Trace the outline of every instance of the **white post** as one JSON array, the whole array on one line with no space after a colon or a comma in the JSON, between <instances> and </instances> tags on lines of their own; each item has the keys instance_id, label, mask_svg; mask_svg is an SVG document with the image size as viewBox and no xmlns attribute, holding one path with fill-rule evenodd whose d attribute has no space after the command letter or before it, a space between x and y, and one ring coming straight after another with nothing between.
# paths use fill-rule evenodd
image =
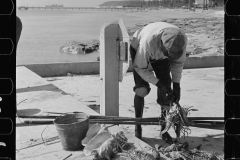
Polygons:
<instances>
[{"instance_id":1,"label":"white post","mask_svg":"<svg viewBox=\"0 0 240 160\"><path fill-rule=\"evenodd\" d=\"M126 29L122 21L122 20L111 23L103 25L101 29L100 36L100 77L101 81L100 104L100 114L102 115L115 116L119 116L119 81L122 81L123 77L127 70L129 65L129 56L128 52L129 48L129 37L127 33Z\"/></svg>"},{"instance_id":2,"label":"white post","mask_svg":"<svg viewBox=\"0 0 240 160\"><path fill-rule=\"evenodd\" d=\"M119 27L117 22L115 23L109 24L101 28L100 39L100 73L101 83L100 104L100 114L103 115L119 116L119 86L118 75L119 63L117 58L117 54L118 40L117 42L118 35L118 31Z\"/></svg>"}]
</instances>

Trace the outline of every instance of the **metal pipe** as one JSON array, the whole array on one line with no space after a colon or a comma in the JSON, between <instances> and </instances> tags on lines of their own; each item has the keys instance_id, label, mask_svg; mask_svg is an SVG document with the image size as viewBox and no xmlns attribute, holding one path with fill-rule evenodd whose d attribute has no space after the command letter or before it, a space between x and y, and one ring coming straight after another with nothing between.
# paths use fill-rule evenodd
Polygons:
<instances>
[{"instance_id":1,"label":"metal pipe","mask_svg":"<svg viewBox=\"0 0 240 160\"><path fill-rule=\"evenodd\" d=\"M140 118L124 117L108 116L101 116L95 115L91 115L90 114L89 119L98 119L99 121L108 119L106 120L123 121L141 121L148 122L159 122L160 118L161 117L154 117ZM58 117L60 116L48 116L50 115L44 116L40 115L32 116L22 115L17 116L20 118L24 118L47 119L54 119ZM187 117L190 121L203 120L224 120L224 118L222 117ZM79 112L75 112L73 113L77 113ZM65 113L60 113L63 114ZM60 114L59 112L58 114Z\"/></svg>"},{"instance_id":2,"label":"metal pipe","mask_svg":"<svg viewBox=\"0 0 240 160\"><path fill-rule=\"evenodd\" d=\"M110 124L122 124L133 125L131 124L136 125L161 125L167 122L153 122L137 121L122 121L106 120L101 120L95 119L97 120L91 120L90 118L89 123L93 123ZM194 125L191 125L195 127L200 126L218 125L224 125L224 122L208 121L193 121ZM29 124L53 124L53 121L49 121L33 120L34 121L28 120L23 121L24 123Z\"/></svg>"}]
</instances>

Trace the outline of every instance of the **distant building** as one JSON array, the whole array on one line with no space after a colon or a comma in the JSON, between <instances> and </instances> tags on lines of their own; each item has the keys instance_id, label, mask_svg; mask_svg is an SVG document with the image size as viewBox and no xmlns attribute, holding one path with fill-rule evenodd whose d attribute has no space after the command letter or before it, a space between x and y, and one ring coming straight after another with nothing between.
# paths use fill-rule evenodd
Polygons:
<instances>
[{"instance_id":1,"label":"distant building","mask_svg":"<svg viewBox=\"0 0 240 160\"><path fill-rule=\"evenodd\" d=\"M195 0L195 4L198 5L202 6L204 3L205 3L209 4L209 0ZM206 2L204 2L204 1L205 1Z\"/></svg>"},{"instance_id":2,"label":"distant building","mask_svg":"<svg viewBox=\"0 0 240 160\"><path fill-rule=\"evenodd\" d=\"M99 8L119 8L134 7L138 7L136 8L142 7L144 6L146 2L142 0L141 1L139 0L137 1L109 1L104 3L100 5L99 4Z\"/></svg>"}]
</instances>

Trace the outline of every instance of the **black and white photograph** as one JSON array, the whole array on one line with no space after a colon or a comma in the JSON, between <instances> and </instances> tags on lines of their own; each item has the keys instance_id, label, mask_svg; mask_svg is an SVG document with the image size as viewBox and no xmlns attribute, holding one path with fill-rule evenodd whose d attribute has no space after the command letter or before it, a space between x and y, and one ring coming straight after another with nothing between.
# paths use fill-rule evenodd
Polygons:
<instances>
[{"instance_id":1,"label":"black and white photograph","mask_svg":"<svg viewBox=\"0 0 240 160\"><path fill-rule=\"evenodd\" d=\"M225 0L16 0L16 118L16 160L167 160L225 160L224 140L225 136L225 72L225 18ZM238 104L237 99L229 98L229 119L236 115L234 111L238 107L231 104ZM228 72L228 76L237 78L239 69ZM228 67L239 66L237 62L231 63L229 58Z\"/></svg>"}]
</instances>

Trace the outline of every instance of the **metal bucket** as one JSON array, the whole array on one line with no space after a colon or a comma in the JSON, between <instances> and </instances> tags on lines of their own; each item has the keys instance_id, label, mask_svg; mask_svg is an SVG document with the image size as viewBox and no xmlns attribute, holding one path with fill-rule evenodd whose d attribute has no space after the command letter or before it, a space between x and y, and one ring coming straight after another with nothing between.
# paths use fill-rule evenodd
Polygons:
<instances>
[{"instance_id":1,"label":"metal bucket","mask_svg":"<svg viewBox=\"0 0 240 160\"><path fill-rule=\"evenodd\" d=\"M78 113L68 113L58 117L54 120L54 123L56 127L62 146L64 150L71 151L81 150L85 147L81 144L81 142L85 137L89 127L89 115L82 112Z\"/></svg>"}]
</instances>

